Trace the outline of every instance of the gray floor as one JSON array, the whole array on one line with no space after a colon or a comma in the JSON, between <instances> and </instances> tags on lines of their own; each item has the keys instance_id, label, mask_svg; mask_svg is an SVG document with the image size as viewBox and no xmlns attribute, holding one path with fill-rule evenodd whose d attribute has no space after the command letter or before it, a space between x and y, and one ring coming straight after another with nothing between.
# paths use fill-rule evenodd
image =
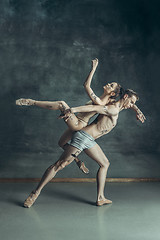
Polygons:
<instances>
[{"instance_id":1,"label":"gray floor","mask_svg":"<svg viewBox=\"0 0 160 240\"><path fill-rule=\"evenodd\" d=\"M23 201L36 184L30 183L0 183L0 196L1 200L0 211L0 233L1 239L6 240L16 239L17 240L25 239L40 240L64 240L70 240L74 239L79 240L104 240L144 240L160 240L160 183L108 183L106 187L106 196L114 201L112 205L100 207L95 207L96 187L95 183L50 183L43 191L34 206L29 209L22 208Z\"/></svg>"}]
</instances>

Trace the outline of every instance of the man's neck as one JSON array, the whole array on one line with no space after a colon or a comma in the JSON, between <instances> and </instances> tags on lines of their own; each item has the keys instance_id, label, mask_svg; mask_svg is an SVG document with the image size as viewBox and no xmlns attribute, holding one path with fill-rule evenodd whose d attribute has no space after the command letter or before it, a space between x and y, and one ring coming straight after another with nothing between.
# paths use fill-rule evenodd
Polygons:
<instances>
[{"instance_id":1,"label":"man's neck","mask_svg":"<svg viewBox=\"0 0 160 240\"><path fill-rule=\"evenodd\" d=\"M118 103L119 111L119 112L123 110L124 108L123 104L124 106L124 99L120 99L117 103Z\"/></svg>"}]
</instances>

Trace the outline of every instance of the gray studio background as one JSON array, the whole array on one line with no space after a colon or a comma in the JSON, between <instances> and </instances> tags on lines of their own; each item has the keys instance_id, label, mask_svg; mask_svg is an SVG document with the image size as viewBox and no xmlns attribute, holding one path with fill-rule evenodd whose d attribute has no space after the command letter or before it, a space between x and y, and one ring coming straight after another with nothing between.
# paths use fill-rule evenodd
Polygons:
<instances>
[{"instance_id":1,"label":"gray studio background","mask_svg":"<svg viewBox=\"0 0 160 240\"><path fill-rule=\"evenodd\" d=\"M19 107L15 105L15 100L21 97L39 100L64 100L71 106L84 105L88 98L83 87L83 83L91 68L91 60L96 57L99 59L99 65L93 80L92 87L97 95L102 94L104 83L116 81L126 88L131 88L139 93L140 100L137 104L146 116L147 120L144 124L137 122L135 115L131 110L124 111L120 114L117 127L110 133L97 141L100 145L111 162L107 177L160 177L159 142L159 125L160 57L160 22L159 18L160 6L159 1L137 0L30 0L1 0L0 5L0 123L0 177L40 177L46 168L56 160L62 152L57 143L66 126L63 120L56 119L60 112L51 111L34 107ZM96 164L83 153L79 156L91 170L87 176L80 172L74 162L56 176L59 177L94 177L98 168Z\"/></svg>"}]
</instances>

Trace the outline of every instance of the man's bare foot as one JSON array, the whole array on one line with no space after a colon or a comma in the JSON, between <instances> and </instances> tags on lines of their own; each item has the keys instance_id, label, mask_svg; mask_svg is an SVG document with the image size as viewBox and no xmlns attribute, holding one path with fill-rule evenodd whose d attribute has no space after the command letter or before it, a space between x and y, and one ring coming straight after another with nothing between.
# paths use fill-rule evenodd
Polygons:
<instances>
[{"instance_id":1,"label":"man's bare foot","mask_svg":"<svg viewBox=\"0 0 160 240\"><path fill-rule=\"evenodd\" d=\"M82 170L83 173L88 174L89 173L89 169L85 166L84 162L81 162L81 166L79 167L81 171Z\"/></svg>"},{"instance_id":2,"label":"man's bare foot","mask_svg":"<svg viewBox=\"0 0 160 240\"><path fill-rule=\"evenodd\" d=\"M83 173L88 174L89 173L89 169L85 166L84 162L80 161L79 159L75 157L75 161L78 166Z\"/></svg>"},{"instance_id":3,"label":"man's bare foot","mask_svg":"<svg viewBox=\"0 0 160 240\"><path fill-rule=\"evenodd\" d=\"M29 106L34 105L34 103L35 101L31 99L27 99L21 98L22 99L17 99L16 101L16 105L23 106L24 105L25 106Z\"/></svg>"},{"instance_id":4,"label":"man's bare foot","mask_svg":"<svg viewBox=\"0 0 160 240\"><path fill-rule=\"evenodd\" d=\"M96 202L97 207L98 206L101 206L105 204L111 204L113 202L111 200L107 199L103 199Z\"/></svg>"},{"instance_id":5,"label":"man's bare foot","mask_svg":"<svg viewBox=\"0 0 160 240\"><path fill-rule=\"evenodd\" d=\"M24 203L24 207L29 208L33 205L37 198L38 198L39 194L38 192L32 191L28 197L25 201Z\"/></svg>"}]
</instances>

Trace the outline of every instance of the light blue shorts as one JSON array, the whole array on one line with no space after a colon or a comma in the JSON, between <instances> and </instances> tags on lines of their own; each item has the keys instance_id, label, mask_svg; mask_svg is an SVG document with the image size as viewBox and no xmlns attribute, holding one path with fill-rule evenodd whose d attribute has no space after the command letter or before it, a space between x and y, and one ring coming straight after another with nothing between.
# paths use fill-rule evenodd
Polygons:
<instances>
[{"instance_id":1,"label":"light blue shorts","mask_svg":"<svg viewBox=\"0 0 160 240\"><path fill-rule=\"evenodd\" d=\"M70 144L71 146L75 147L81 151L83 151L83 150L91 148L96 145L95 139L92 136L85 132L81 130L76 132L75 132L72 137Z\"/></svg>"}]
</instances>

